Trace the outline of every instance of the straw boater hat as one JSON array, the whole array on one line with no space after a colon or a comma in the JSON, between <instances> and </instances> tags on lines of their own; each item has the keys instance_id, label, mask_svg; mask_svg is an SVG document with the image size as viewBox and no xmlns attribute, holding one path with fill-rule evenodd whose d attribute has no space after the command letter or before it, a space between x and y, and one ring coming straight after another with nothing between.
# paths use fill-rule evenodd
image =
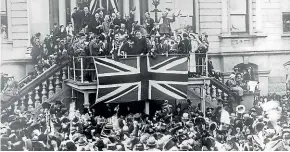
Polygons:
<instances>
[{"instance_id":1,"label":"straw boater hat","mask_svg":"<svg viewBox=\"0 0 290 152\"><path fill-rule=\"evenodd\" d=\"M148 141L147 139L147 145L146 143L147 147L151 148L155 148L157 144L157 142L155 138L153 137L149 137Z\"/></svg>"}]
</instances>

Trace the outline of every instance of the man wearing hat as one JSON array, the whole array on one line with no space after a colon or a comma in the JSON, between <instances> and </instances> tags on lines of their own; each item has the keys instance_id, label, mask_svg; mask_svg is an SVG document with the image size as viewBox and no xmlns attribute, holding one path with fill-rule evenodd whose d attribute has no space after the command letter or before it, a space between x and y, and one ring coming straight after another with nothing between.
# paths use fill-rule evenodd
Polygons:
<instances>
[{"instance_id":1,"label":"man wearing hat","mask_svg":"<svg viewBox=\"0 0 290 152\"><path fill-rule=\"evenodd\" d=\"M157 144L157 142L155 138L154 137L150 137L147 141L146 147L147 145L147 151L160 151L160 150L156 148Z\"/></svg>"},{"instance_id":2,"label":"man wearing hat","mask_svg":"<svg viewBox=\"0 0 290 152\"><path fill-rule=\"evenodd\" d=\"M266 144L265 149L265 151L290 151L290 129L288 128L283 128L282 136L277 140L273 140Z\"/></svg>"}]
</instances>

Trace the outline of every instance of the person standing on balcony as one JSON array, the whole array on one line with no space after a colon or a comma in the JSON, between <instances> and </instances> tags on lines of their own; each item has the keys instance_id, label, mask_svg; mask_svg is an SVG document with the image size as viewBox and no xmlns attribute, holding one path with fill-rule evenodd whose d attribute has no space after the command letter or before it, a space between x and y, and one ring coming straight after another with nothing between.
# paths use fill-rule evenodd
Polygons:
<instances>
[{"instance_id":1,"label":"person standing on balcony","mask_svg":"<svg viewBox=\"0 0 290 152\"><path fill-rule=\"evenodd\" d=\"M136 31L135 36L134 43L132 51L135 51L131 53L133 54L131 55L143 55L147 54L147 43L145 38L143 37L142 36L141 31Z\"/></svg>"},{"instance_id":2,"label":"person standing on balcony","mask_svg":"<svg viewBox=\"0 0 290 152\"><path fill-rule=\"evenodd\" d=\"M145 17L145 21L144 19L143 26L145 27L147 31L147 33L151 33L151 32L154 27L154 20L150 17L150 13L148 12L147 11L144 15Z\"/></svg>"},{"instance_id":3,"label":"person standing on balcony","mask_svg":"<svg viewBox=\"0 0 290 152\"><path fill-rule=\"evenodd\" d=\"M110 29L110 19L109 15L106 15L104 18L104 22L102 24L102 29L104 33L108 36Z\"/></svg>"},{"instance_id":4,"label":"person standing on balcony","mask_svg":"<svg viewBox=\"0 0 290 152\"><path fill-rule=\"evenodd\" d=\"M126 14L125 16L124 23L129 34L130 33L132 32L132 29L134 21L134 11L130 11L130 14Z\"/></svg>"},{"instance_id":5,"label":"person standing on balcony","mask_svg":"<svg viewBox=\"0 0 290 152\"><path fill-rule=\"evenodd\" d=\"M88 7L84 7L84 13L82 15L82 20L83 18L82 22L82 26L84 33L88 33L88 30L90 22L92 18L92 16L90 12L89 13L89 8Z\"/></svg>"},{"instance_id":6,"label":"person standing on balcony","mask_svg":"<svg viewBox=\"0 0 290 152\"><path fill-rule=\"evenodd\" d=\"M159 22L160 30L159 34L160 33L162 35L170 35L172 33L170 23L175 22L175 16L173 13L173 19L168 18L168 12L166 12L168 11L164 12L163 11L162 16Z\"/></svg>"},{"instance_id":7,"label":"person standing on balcony","mask_svg":"<svg viewBox=\"0 0 290 152\"><path fill-rule=\"evenodd\" d=\"M60 37L60 29L57 23L54 23L54 26L52 30L53 39L53 43L55 44L57 39Z\"/></svg>"},{"instance_id":8,"label":"person standing on balcony","mask_svg":"<svg viewBox=\"0 0 290 152\"><path fill-rule=\"evenodd\" d=\"M97 13L96 12L94 19L92 19L91 23L89 25L89 31L94 33L95 34L99 35L100 34L102 33L102 23L100 19L100 15Z\"/></svg>"},{"instance_id":9,"label":"person standing on balcony","mask_svg":"<svg viewBox=\"0 0 290 152\"><path fill-rule=\"evenodd\" d=\"M74 30L74 34L76 34L81 30L82 22L82 11L79 9L78 11L76 6L73 10L73 12L71 18L72 23Z\"/></svg>"},{"instance_id":10,"label":"person standing on balcony","mask_svg":"<svg viewBox=\"0 0 290 152\"><path fill-rule=\"evenodd\" d=\"M178 45L178 48L180 52L178 53L185 54L189 54L189 53L192 49L191 42L188 37L188 34L187 33L183 33L183 41L182 39Z\"/></svg>"},{"instance_id":11,"label":"person standing on balcony","mask_svg":"<svg viewBox=\"0 0 290 152\"><path fill-rule=\"evenodd\" d=\"M124 21L121 17L121 16L120 12L117 12L116 14L116 18L114 18L113 23L115 25L121 26L121 23L125 22Z\"/></svg>"},{"instance_id":12,"label":"person standing on balcony","mask_svg":"<svg viewBox=\"0 0 290 152\"><path fill-rule=\"evenodd\" d=\"M207 33L203 32L199 37L196 37L197 42L199 43L198 50L196 52L196 56L197 70L197 74L200 75L204 75L202 76L206 75L205 67L204 67L206 64L206 60L205 62L206 57L206 53L208 52L209 47L209 43L207 39L208 37Z\"/></svg>"}]
</instances>

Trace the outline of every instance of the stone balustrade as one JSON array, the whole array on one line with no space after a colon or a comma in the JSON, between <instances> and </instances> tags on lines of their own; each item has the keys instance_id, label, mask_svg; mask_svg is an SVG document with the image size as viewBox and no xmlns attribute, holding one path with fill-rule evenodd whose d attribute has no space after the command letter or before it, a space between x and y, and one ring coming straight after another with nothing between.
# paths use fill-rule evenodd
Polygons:
<instances>
[{"instance_id":1,"label":"stone balustrade","mask_svg":"<svg viewBox=\"0 0 290 152\"><path fill-rule=\"evenodd\" d=\"M46 80L41 83L27 94L21 97L22 98L9 107L14 109L14 111L19 110L22 112L28 111L32 112L44 102L50 98L54 96L54 95L62 90L62 81L68 78L68 72L67 67L65 67L59 71L54 73L53 76L50 77ZM22 82L22 86L25 87L29 84L24 82ZM40 76L40 72L37 77ZM47 72L47 70L43 72Z\"/></svg>"}]
</instances>

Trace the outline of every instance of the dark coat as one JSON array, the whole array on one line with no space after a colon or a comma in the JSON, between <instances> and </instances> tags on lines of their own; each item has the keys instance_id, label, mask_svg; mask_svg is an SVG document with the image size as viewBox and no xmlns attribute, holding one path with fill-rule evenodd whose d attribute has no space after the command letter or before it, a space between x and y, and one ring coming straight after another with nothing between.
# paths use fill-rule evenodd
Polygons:
<instances>
[{"instance_id":1,"label":"dark coat","mask_svg":"<svg viewBox=\"0 0 290 152\"><path fill-rule=\"evenodd\" d=\"M121 26L121 23L124 23L124 20L122 18L118 19L120 18L116 18L113 20L113 24L116 25Z\"/></svg>"},{"instance_id":2,"label":"dark coat","mask_svg":"<svg viewBox=\"0 0 290 152\"><path fill-rule=\"evenodd\" d=\"M95 19L91 21L89 25L89 31L94 33L97 34L101 34L102 30L102 27L97 27L103 24L102 23L100 20L98 20Z\"/></svg>"},{"instance_id":3,"label":"dark coat","mask_svg":"<svg viewBox=\"0 0 290 152\"><path fill-rule=\"evenodd\" d=\"M86 13L82 12L81 17L83 18L82 22L82 26L83 28L88 25L89 25L92 18L92 15L90 13L84 14Z\"/></svg>"},{"instance_id":4,"label":"dark coat","mask_svg":"<svg viewBox=\"0 0 290 152\"><path fill-rule=\"evenodd\" d=\"M147 52L147 43L145 38L143 38L139 39L135 38L133 48L131 53L128 54L133 55L140 55L141 53L146 54Z\"/></svg>"},{"instance_id":5,"label":"dark coat","mask_svg":"<svg viewBox=\"0 0 290 152\"><path fill-rule=\"evenodd\" d=\"M151 32L154 27L154 20L151 18L147 19L144 20L144 25L146 25L146 27L147 33L151 33Z\"/></svg>"},{"instance_id":6,"label":"dark coat","mask_svg":"<svg viewBox=\"0 0 290 152\"><path fill-rule=\"evenodd\" d=\"M192 49L191 45L191 41L189 39L185 39L181 41L178 46L179 49L181 54L188 54L191 50Z\"/></svg>"}]
</instances>

